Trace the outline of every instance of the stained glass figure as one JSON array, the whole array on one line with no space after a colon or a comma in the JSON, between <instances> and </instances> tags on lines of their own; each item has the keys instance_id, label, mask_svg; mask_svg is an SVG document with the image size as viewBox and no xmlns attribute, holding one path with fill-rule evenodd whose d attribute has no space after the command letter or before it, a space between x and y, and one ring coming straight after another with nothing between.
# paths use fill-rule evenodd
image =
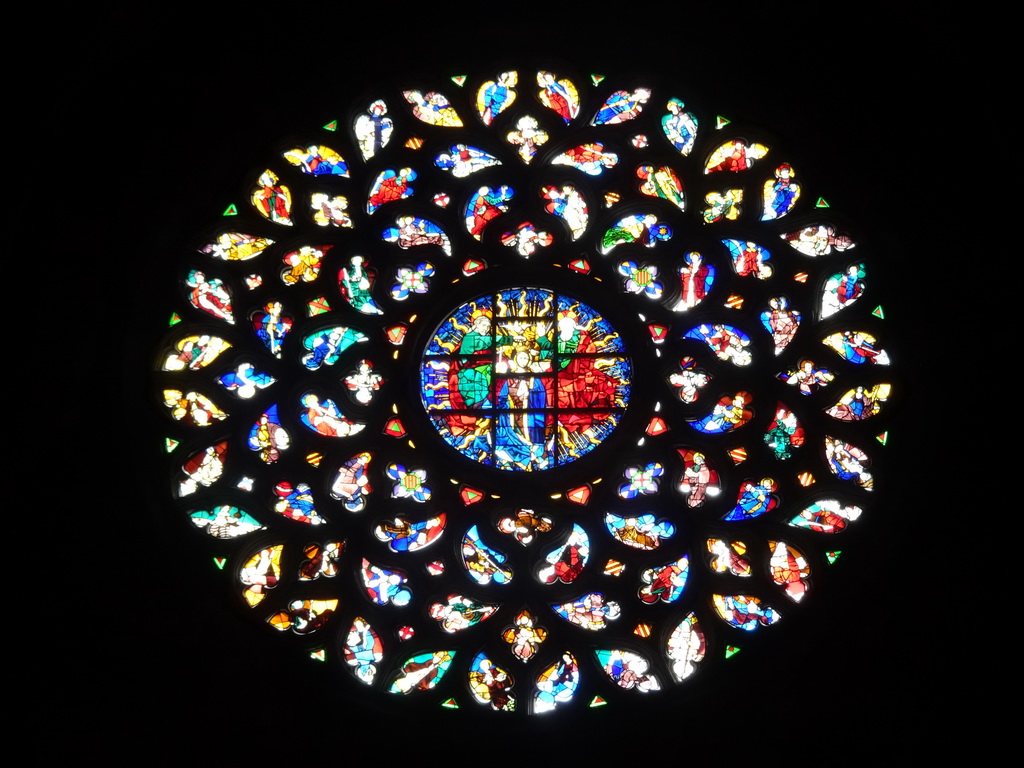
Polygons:
<instances>
[{"instance_id":1,"label":"stained glass figure","mask_svg":"<svg viewBox=\"0 0 1024 768\"><path fill-rule=\"evenodd\" d=\"M268 618L268 622L275 628L281 631L286 631L290 629L295 633L301 635L311 634L325 625L337 608L338 599L322 600L308 600L296 600L289 603L287 610L279 612Z\"/></svg>"},{"instance_id":2,"label":"stained glass figure","mask_svg":"<svg viewBox=\"0 0 1024 768\"><path fill-rule=\"evenodd\" d=\"M601 253L607 254L618 245L627 244L634 244L652 247L659 241L668 241L672 236L672 230L669 225L658 220L657 216L653 214L634 214L621 219L605 232L600 248Z\"/></svg>"},{"instance_id":3,"label":"stained glass figure","mask_svg":"<svg viewBox=\"0 0 1024 768\"><path fill-rule=\"evenodd\" d=\"M598 176L606 169L613 168L618 162L618 154L611 152L606 152L603 144L599 142L581 144L571 148L553 158L550 163L557 165L566 165L577 169L591 176Z\"/></svg>"},{"instance_id":4,"label":"stained glass figure","mask_svg":"<svg viewBox=\"0 0 1024 768\"><path fill-rule=\"evenodd\" d=\"M303 549L303 553L306 558L299 566L298 573L300 581L310 581L317 580L322 576L326 578L333 578L338 575L341 556L344 549L344 543L339 541L329 541L322 544L314 543L307 544Z\"/></svg>"},{"instance_id":5,"label":"stained glass figure","mask_svg":"<svg viewBox=\"0 0 1024 768\"><path fill-rule=\"evenodd\" d=\"M584 595L576 600L551 606L557 614L568 621L589 630L596 631L608 628L608 622L617 619L621 613L621 607L617 601L606 601L604 594L597 592L593 592Z\"/></svg>"},{"instance_id":6,"label":"stained glass figure","mask_svg":"<svg viewBox=\"0 0 1024 768\"><path fill-rule=\"evenodd\" d=\"M504 233L501 237L502 244L516 249L519 254L525 257L532 255L538 248L550 246L554 241L553 235L544 231L539 231L531 222L522 222L517 231Z\"/></svg>"},{"instance_id":7,"label":"stained glass figure","mask_svg":"<svg viewBox=\"0 0 1024 768\"><path fill-rule=\"evenodd\" d=\"M200 486L208 488L220 479L223 473L224 462L228 449L228 441L222 441L192 454L180 468L185 477L179 478L178 495L182 497L195 493Z\"/></svg>"},{"instance_id":8,"label":"stained glass figure","mask_svg":"<svg viewBox=\"0 0 1024 768\"><path fill-rule=\"evenodd\" d=\"M367 359L359 360L354 371L345 378L345 384L354 400L360 404L367 405L373 400L374 395L380 388L383 381L383 376L375 371L371 363Z\"/></svg>"},{"instance_id":9,"label":"stained glass figure","mask_svg":"<svg viewBox=\"0 0 1024 768\"><path fill-rule=\"evenodd\" d=\"M539 713L550 711L561 705L571 702L579 684L579 666L574 656L570 652L565 652L559 661L546 668L539 676L536 685L533 704L533 711Z\"/></svg>"},{"instance_id":10,"label":"stained glass figure","mask_svg":"<svg viewBox=\"0 0 1024 768\"><path fill-rule=\"evenodd\" d=\"M278 176L268 169L259 176L258 183L251 196L252 203L258 213L274 223L291 226L291 194L288 186L280 185Z\"/></svg>"},{"instance_id":11,"label":"stained glass figure","mask_svg":"<svg viewBox=\"0 0 1024 768\"><path fill-rule=\"evenodd\" d=\"M859 519L863 509L855 505L845 505L835 499L821 499L806 507L789 521L790 526L809 529L818 533L838 533L845 529L847 523Z\"/></svg>"},{"instance_id":12,"label":"stained glass figure","mask_svg":"<svg viewBox=\"0 0 1024 768\"><path fill-rule=\"evenodd\" d=\"M770 573L774 582L784 589L786 596L798 603L805 595L809 587L809 579L810 569L804 556L797 549L782 541L769 541L768 546L771 551L769 566Z\"/></svg>"},{"instance_id":13,"label":"stained glass figure","mask_svg":"<svg viewBox=\"0 0 1024 768\"><path fill-rule=\"evenodd\" d=\"M541 128L535 118L528 116L524 116L517 121L515 129L506 135L506 141L516 148L521 159L526 163L531 162L538 149L549 141L550 135Z\"/></svg>"},{"instance_id":14,"label":"stained glass figure","mask_svg":"<svg viewBox=\"0 0 1024 768\"><path fill-rule=\"evenodd\" d=\"M341 500L348 511L353 512L360 512L366 506L366 499L371 489L366 469L372 458L371 453L363 452L346 461L339 467L331 487L331 495L335 498Z\"/></svg>"},{"instance_id":15,"label":"stained glass figure","mask_svg":"<svg viewBox=\"0 0 1024 768\"><path fill-rule=\"evenodd\" d=\"M663 132L672 146L685 156L689 155L693 148L696 137L698 125L697 118L691 113L684 110L685 104L681 100L673 98L668 101L667 108L668 112L662 117L661 121Z\"/></svg>"},{"instance_id":16,"label":"stained glass figure","mask_svg":"<svg viewBox=\"0 0 1024 768\"><path fill-rule=\"evenodd\" d=\"M679 487L680 492L686 497L687 505L691 507L698 507L704 504L707 497L716 497L722 490L717 472L702 452L687 448L676 449L683 460L684 468Z\"/></svg>"},{"instance_id":17,"label":"stained glass figure","mask_svg":"<svg viewBox=\"0 0 1024 768\"><path fill-rule=\"evenodd\" d=\"M436 686L447 671L452 662L455 651L437 651L419 654L406 660L402 666L399 675L391 685L389 692L407 694L415 690L424 691L429 690Z\"/></svg>"},{"instance_id":18,"label":"stained glass figure","mask_svg":"<svg viewBox=\"0 0 1024 768\"><path fill-rule=\"evenodd\" d=\"M664 199L677 206L681 210L685 210L685 199L683 185L675 171L670 166L660 166L642 165L637 168L636 174L641 180L639 190L643 195Z\"/></svg>"},{"instance_id":19,"label":"stained glass figure","mask_svg":"<svg viewBox=\"0 0 1024 768\"><path fill-rule=\"evenodd\" d=\"M260 458L264 463L271 464L275 463L280 459L281 451L286 450L290 444L290 437L287 431L282 427L278 413L278 406L274 404L264 412L250 430L247 443L250 449L257 452Z\"/></svg>"},{"instance_id":20,"label":"stained glass figure","mask_svg":"<svg viewBox=\"0 0 1024 768\"><path fill-rule=\"evenodd\" d=\"M872 252L850 262L856 231L810 215L789 227L776 219L800 210L799 194L821 195L782 158L767 165L768 147L734 133L697 132L715 119L661 89L605 86L601 76L497 68L444 85L419 79L415 91L383 86L327 127L331 138L287 141L229 198L243 202L182 247L170 324L153 358L153 406L162 413L169 485L179 524L232 576L233 598L253 607L252 625L283 644L317 642L314 658L352 671L342 682L367 700L412 692L423 706L500 711L506 720L563 708L614 705L684 690L696 670L712 674L732 652L739 633L777 621L774 600L803 613L825 587L814 568L848 524L871 525L876 479L863 447L894 429L892 388L872 365L890 365L891 331L868 295ZM885 436L870 458L884 464Z\"/></svg>"},{"instance_id":21,"label":"stained glass figure","mask_svg":"<svg viewBox=\"0 0 1024 768\"><path fill-rule=\"evenodd\" d=\"M589 220L589 211L586 201L576 188L570 185L563 185L562 187L546 186L542 188L541 194L544 199L549 201L545 206L546 211L564 220L570 231L572 240L577 240L585 233Z\"/></svg>"},{"instance_id":22,"label":"stained glass figure","mask_svg":"<svg viewBox=\"0 0 1024 768\"><path fill-rule=\"evenodd\" d=\"M418 119L431 125L450 127L459 127L463 125L461 119L446 97L439 92L431 91L425 94L417 90L403 91L403 95L412 108L412 114Z\"/></svg>"},{"instance_id":23,"label":"stained glass figure","mask_svg":"<svg viewBox=\"0 0 1024 768\"><path fill-rule=\"evenodd\" d=\"M313 193L310 199L310 205L313 212L312 217L316 224L323 227L331 226L343 228L351 228L353 224L350 216L347 211L349 206L348 198L340 195L332 196L325 193Z\"/></svg>"},{"instance_id":24,"label":"stained glass figure","mask_svg":"<svg viewBox=\"0 0 1024 768\"><path fill-rule=\"evenodd\" d=\"M369 105L367 112L359 115L354 122L354 130L363 159L367 160L372 157L386 146L390 139L393 131L393 120L387 116L388 107L383 100L376 100Z\"/></svg>"},{"instance_id":25,"label":"stained glass figure","mask_svg":"<svg viewBox=\"0 0 1024 768\"><path fill-rule=\"evenodd\" d=\"M701 389L707 386L711 378L704 370L696 368L696 363L693 357L687 356L680 360L680 373L672 373L669 377L669 382L678 389L679 398L685 403L695 403L699 398Z\"/></svg>"},{"instance_id":26,"label":"stained glass figure","mask_svg":"<svg viewBox=\"0 0 1024 768\"><path fill-rule=\"evenodd\" d=\"M184 284L190 289L188 296L190 302L194 307L230 324L234 323L232 311L232 300L231 293L220 278L207 279L205 273L199 270L190 270Z\"/></svg>"},{"instance_id":27,"label":"stained glass figure","mask_svg":"<svg viewBox=\"0 0 1024 768\"><path fill-rule=\"evenodd\" d=\"M777 377L786 383L797 387L800 393L804 395L810 395L822 387L826 387L828 383L834 380L835 376L832 372L824 368L817 368L815 362L810 359L802 359L796 369L780 373Z\"/></svg>"},{"instance_id":28,"label":"stained glass figure","mask_svg":"<svg viewBox=\"0 0 1024 768\"><path fill-rule=\"evenodd\" d=\"M474 697L482 704L489 704L495 711L515 711L516 699L511 689L514 684L514 678L505 670L495 665L482 651L474 659L471 665L469 675L469 685Z\"/></svg>"},{"instance_id":29,"label":"stained glass figure","mask_svg":"<svg viewBox=\"0 0 1024 768\"><path fill-rule=\"evenodd\" d=\"M539 99L543 105L556 112L566 123L570 123L579 114L580 102L578 90L572 81L563 78L559 78L553 73L542 71L537 73L537 83L541 89L538 93Z\"/></svg>"},{"instance_id":30,"label":"stained glass figure","mask_svg":"<svg viewBox=\"0 0 1024 768\"><path fill-rule=\"evenodd\" d=\"M377 666L383 660L384 654L383 645L378 634L362 617L356 617L344 641L343 650L345 661L359 680L367 684L372 684L377 672Z\"/></svg>"},{"instance_id":31,"label":"stained glass figure","mask_svg":"<svg viewBox=\"0 0 1024 768\"><path fill-rule=\"evenodd\" d=\"M370 563L367 559L363 558L361 572L363 583L366 593L373 602L382 606L389 604L400 607L408 604L412 598L412 594L409 588L404 585L409 581L406 573L399 570L383 568Z\"/></svg>"},{"instance_id":32,"label":"stained glass figure","mask_svg":"<svg viewBox=\"0 0 1024 768\"><path fill-rule=\"evenodd\" d=\"M829 335L821 342L836 351L843 359L855 364L872 364L889 365L889 356L885 350L876 348L877 340L873 335L863 331L843 331Z\"/></svg>"},{"instance_id":33,"label":"stained glass figure","mask_svg":"<svg viewBox=\"0 0 1024 768\"><path fill-rule=\"evenodd\" d=\"M762 312L760 318L763 326L772 336L776 355L780 355L785 348L791 343L799 327L802 315L799 311L790 309L788 299L780 296L769 299L770 309Z\"/></svg>"},{"instance_id":34,"label":"stained glass figure","mask_svg":"<svg viewBox=\"0 0 1024 768\"><path fill-rule=\"evenodd\" d=\"M214 361L222 353L231 348L231 344L219 337L203 334L193 334L182 338L175 343L174 351L166 357L162 370L167 371L198 370L205 367Z\"/></svg>"},{"instance_id":35,"label":"stained glass figure","mask_svg":"<svg viewBox=\"0 0 1024 768\"><path fill-rule=\"evenodd\" d=\"M651 91L647 88L638 88L632 92L624 91L617 91L612 94L599 109L593 120L591 125L613 124L628 121L637 117L650 97Z\"/></svg>"},{"instance_id":36,"label":"stained glass figure","mask_svg":"<svg viewBox=\"0 0 1024 768\"><path fill-rule=\"evenodd\" d=\"M733 627L751 632L761 626L769 626L779 620L780 613L756 597L745 595L726 595L714 594L713 599L713 604L716 610L723 620Z\"/></svg>"},{"instance_id":37,"label":"stained glass figure","mask_svg":"<svg viewBox=\"0 0 1024 768\"><path fill-rule=\"evenodd\" d=\"M804 429L794 413L780 400L776 406L775 415L764 436L764 441L773 452L774 457L779 460L788 460L793 454L793 449L803 445L805 437Z\"/></svg>"},{"instance_id":38,"label":"stained glass figure","mask_svg":"<svg viewBox=\"0 0 1024 768\"><path fill-rule=\"evenodd\" d=\"M304 148L297 148L285 151L282 155L290 164L299 168L306 174L315 175L339 176L345 178L349 177L348 165L336 151L324 145L310 145Z\"/></svg>"},{"instance_id":39,"label":"stained glass figure","mask_svg":"<svg viewBox=\"0 0 1024 768\"><path fill-rule=\"evenodd\" d=\"M302 410L300 414L300 421L307 429L322 436L339 438L357 434L364 428L366 424L357 423L344 416L334 401L328 398L321 400L318 395L310 393L303 396L301 400Z\"/></svg>"},{"instance_id":40,"label":"stained glass figure","mask_svg":"<svg viewBox=\"0 0 1024 768\"><path fill-rule=\"evenodd\" d=\"M781 238L795 250L804 255L813 257L829 255L833 250L844 251L849 248L854 247L855 243L849 236L837 233L833 226L825 224L819 224L781 235Z\"/></svg>"},{"instance_id":41,"label":"stained glass figure","mask_svg":"<svg viewBox=\"0 0 1024 768\"><path fill-rule=\"evenodd\" d=\"M455 144L450 147L448 153L438 155L435 161L435 165L443 170L450 172L453 177L460 179L488 167L502 164L498 158L476 147L463 144Z\"/></svg>"},{"instance_id":42,"label":"stained glass figure","mask_svg":"<svg viewBox=\"0 0 1024 768\"><path fill-rule=\"evenodd\" d=\"M534 657L539 647L547 637L547 630L537 625L535 619L529 612L524 610L515 617L514 624L504 630L502 637L511 647L511 651L514 656L525 663Z\"/></svg>"},{"instance_id":43,"label":"stained glass figure","mask_svg":"<svg viewBox=\"0 0 1024 768\"><path fill-rule=\"evenodd\" d=\"M864 278L866 274L864 264L858 263L849 266L846 271L830 276L825 283L822 295L821 312L821 318L828 317L853 304L864 292Z\"/></svg>"},{"instance_id":44,"label":"stained glass figure","mask_svg":"<svg viewBox=\"0 0 1024 768\"><path fill-rule=\"evenodd\" d=\"M710 156L704 169L705 174L725 171L738 172L745 170L753 166L754 162L764 157L770 149L766 146L756 142L748 144L743 138L724 142Z\"/></svg>"},{"instance_id":45,"label":"stained glass figure","mask_svg":"<svg viewBox=\"0 0 1024 768\"><path fill-rule=\"evenodd\" d=\"M626 517L606 512L605 519L605 525L615 539L630 547L648 551L656 549L661 545L663 539L669 538L675 534L676 528L672 523L666 520L657 520L654 514L647 513L634 517Z\"/></svg>"},{"instance_id":46,"label":"stained glass figure","mask_svg":"<svg viewBox=\"0 0 1024 768\"><path fill-rule=\"evenodd\" d=\"M446 233L436 224L428 220L411 216L404 216L396 219L396 227L385 229L382 236L385 241L395 243L404 250L416 246L434 245L440 247L449 257L452 253L450 241Z\"/></svg>"},{"instance_id":47,"label":"stained glass figure","mask_svg":"<svg viewBox=\"0 0 1024 768\"><path fill-rule=\"evenodd\" d=\"M507 559L507 555L484 544L480 539L478 526L474 525L468 529L463 539L462 556L464 564L470 577L479 584L485 585L493 582L500 585L508 583L512 578L512 571L503 565Z\"/></svg>"},{"instance_id":48,"label":"stained glass figure","mask_svg":"<svg viewBox=\"0 0 1024 768\"><path fill-rule=\"evenodd\" d=\"M678 600L684 590L688 577L689 560L687 556L683 556L679 560L642 571L640 578L644 585L638 591L639 600L647 604L653 604L659 601L669 603Z\"/></svg>"},{"instance_id":49,"label":"stained glass figure","mask_svg":"<svg viewBox=\"0 0 1024 768\"><path fill-rule=\"evenodd\" d=\"M209 510L196 510L189 515L193 524L215 538L229 539L245 535L264 528L252 515L237 507L230 505L221 505Z\"/></svg>"},{"instance_id":50,"label":"stained glass figure","mask_svg":"<svg viewBox=\"0 0 1024 768\"><path fill-rule=\"evenodd\" d=\"M702 325L691 329L684 334L684 338L699 340L704 342L720 360L726 361L738 366L749 366L753 359L751 353L747 348L750 343L750 338L745 332L734 326L723 323L717 323L712 325Z\"/></svg>"},{"instance_id":51,"label":"stained glass figure","mask_svg":"<svg viewBox=\"0 0 1024 768\"><path fill-rule=\"evenodd\" d=\"M174 389L168 389L163 392L165 405L170 409L171 415L174 419L193 426L206 427L217 421L221 421L227 418L227 413L215 405L212 400L200 393L194 391L184 392Z\"/></svg>"},{"instance_id":52,"label":"stained glass figure","mask_svg":"<svg viewBox=\"0 0 1024 768\"><path fill-rule=\"evenodd\" d=\"M371 290L376 277L375 271L368 268L368 262L363 256L353 256L339 272L338 278L339 288L343 297L353 309L364 314L377 315L384 313L371 294Z\"/></svg>"},{"instance_id":53,"label":"stained glass figure","mask_svg":"<svg viewBox=\"0 0 1024 768\"><path fill-rule=\"evenodd\" d=\"M707 543L707 549L710 554L710 566L717 573L728 573L735 576L748 577L752 575L752 569L749 561L746 556L747 549L746 544L740 541L729 541L718 538L708 538Z\"/></svg>"},{"instance_id":54,"label":"stained glass figure","mask_svg":"<svg viewBox=\"0 0 1024 768\"><path fill-rule=\"evenodd\" d=\"M306 367L312 370L316 370L322 365L333 365L347 348L355 343L366 341L366 336L360 332L343 326L331 327L303 338L303 346L311 352L303 358L303 362Z\"/></svg>"},{"instance_id":55,"label":"stained glass figure","mask_svg":"<svg viewBox=\"0 0 1024 768\"><path fill-rule=\"evenodd\" d=\"M324 518L320 516L316 510L311 488L307 483L300 483L295 486L287 481L282 481L274 487L274 510L288 519L303 523L318 525L325 522Z\"/></svg>"},{"instance_id":56,"label":"stained glass figure","mask_svg":"<svg viewBox=\"0 0 1024 768\"><path fill-rule=\"evenodd\" d=\"M634 689L641 692L655 691L661 689L656 675L650 672L650 662L642 656L636 653L620 649L595 650L598 662L611 680L624 689Z\"/></svg>"},{"instance_id":57,"label":"stained glass figure","mask_svg":"<svg viewBox=\"0 0 1024 768\"><path fill-rule=\"evenodd\" d=\"M280 562L284 547L280 544L261 549L245 561L239 572L239 580L243 587L242 595L250 607L254 607L265 599L267 590L275 588L280 580L281 572Z\"/></svg>"},{"instance_id":58,"label":"stained glass figure","mask_svg":"<svg viewBox=\"0 0 1024 768\"><path fill-rule=\"evenodd\" d=\"M705 202L708 206L702 213L704 222L709 224L724 221L735 221L741 213L740 205L743 201L744 193L743 188L730 188L719 192L711 192L705 195Z\"/></svg>"},{"instance_id":59,"label":"stained glass figure","mask_svg":"<svg viewBox=\"0 0 1024 768\"><path fill-rule=\"evenodd\" d=\"M784 163L775 169L775 181L767 180L763 189L764 209L761 220L770 220L780 218L790 212L800 196L800 185L795 182L793 168L788 164Z\"/></svg>"},{"instance_id":60,"label":"stained glass figure","mask_svg":"<svg viewBox=\"0 0 1024 768\"><path fill-rule=\"evenodd\" d=\"M435 603L429 607L429 615L437 621L445 632L454 633L471 627L487 619L497 610L498 606L485 604L460 594L449 594L445 603Z\"/></svg>"},{"instance_id":61,"label":"stained glass figure","mask_svg":"<svg viewBox=\"0 0 1024 768\"><path fill-rule=\"evenodd\" d=\"M225 232L218 236L217 239L198 248L199 252L206 254L214 258L229 261L244 261L254 258L262 253L267 248L274 243L273 239L255 235L236 232Z\"/></svg>"},{"instance_id":62,"label":"stained glass figure","mask_svg":"<svg viewBox=\"0 0 1024 768\"><path fill-rule=\"evenodd\" d=\"M444 530L447 518L444 512L438 515L419 522L411 522L407 518L400 516L391 521L381 523L374 530L374 534L377 539L386 543L393 552L412 552L424 548L437 540Z\"/></svg>"},{"instance_id":63,"label":"stained glass figure","mask_svg":"<svg viewBox=\"0 0 1024 768\"><path fill-rule=\"evenodd\" d=\"M741 521L758 517L775 508L778 504L778 496L774 493L777 489L777 484L772 477L765 477L757 481L748 478L741 485L735 506L723 519L727 521Z\"/></svg>"},{"instance_id":64,"label":"stained glass figure","mask_svg":"<svg viewBox=\"0 0 1024 768\"><path fill-rule=\"evenodd\" d=\"M860 386L849 390L831 407L826 410L829 415L841 421L860 421L878 414L881 408L881 404L887 400L891 391L891 384L879 384L873 387L867 388Z\"/></svg>"},{"instance_id":65,"label":"stained glass figure","mask_svg":"<svg viewBox=\"0 0 1024 768\"><path fill-rule=\"evenodd\" d=\"M552 522L549 517L538 515L532 510L521 509L516 512L516 517L506 517L501 519L498 524L499 531L515 536L517 541L524 546L530 545L538 534L549 532L552 528Z\"/></svg>"},{"instance_id":66,"label":"stained glass figure","mask_svg":"<svg viewBox=\"0 0 1024 768\"><path fill-rule=\"evenodd\" d=\"M673 631L667 642L666 654L672 665L672 672L676 679L681 681L692 675L696 669L696 665L703 661L706 653L706 639L695 614L691 612L683 620Z\"/></svg>"},{"instance_id":67,"label":"stained glass figure","mask_svg":"<svg viewBox=\"0 0 1024 768\"><path fill-rule=\"evenodd\" d=\"M741 277L751 276L764 281L773 275L773 267L767 263L771 257L770 252L765 248L752 242L732 239L727 239L722 241L730 253L735 273Z\"/></svg>"},{"instance_id":68,"label":"stained glass figure","mask_svg":"<svg viewBox=\"0 0 1024 768\"><path fill-rule=\"evenodd\" d=\"M708 434L727 432L738 428L748 423L753 417L753 410L748 407L753 399L748 391L740 391L731 396L722 397L707 416L691 423L692 427L698 431Z\"/></svg>"},{"instance_id":69,"label":"stained glass figure","mask_svg":"<svg viewBox=\"0 0 1024 768\"><path fill-rule=\"evenodd\" d=\"M545 557L545 561L537 573L538 578L545 584L553 584L559 582L566 584L572 583L582 572L588 561L590 552L590 540L584 528L578 524L574 524L568 539L562 544L549 552Z\"/></svg>"},{"instance_id":70,"label":"stained glass figure","mask_svg":"<svg viewBox=\"0 0 1024 768\"><path fill-rule=\"evenodd\" d=\"M480 240L485 227L490 221L508 210L508 203L514 197L514 192L509 186L503 186L496 188L482 186L468 200L465 211L465 219L467 230L475 239Z\"/></svg>"},{"instance_id":71,"label":"stained glass figure","mask_svg":"<svg viewBox=\"0 0 1024 768\"><path fill-rule=\"evenodd\" d=\"M829 468L839 479L853 482L866 490L871 490L873 486L873 477L865 468L871 463L866 453L861 449L839 439L825 436L825 453Z\"/></svg>"},{"instance_id":72,"label":"stained glass figure","mask_svg":"<svg viewBox=\"0 0 1024 768\"><path fill-rule=\"evenodd\" d=\"M714 266L705 262L701 253L692 250L684 256L683 264L678 267L681 285L681 291L680 298L672 308L677 312L691 309L701 303L709 292L714 281L716 271Z\"/></svg>"},{"instance_id":73,"label":"stained glass figure","mask_svg":"<svg viewBox=\"0 0 1024 768\"><path fill-rule=\"evenodd\" d=\"M283 312L282 303L275 301L265 305L262 310L253 313L250 317L251 322L256 335L274 356L280 358L284 339L291 330L294 321L292 316Z\"/></svg>"}]
</instances>

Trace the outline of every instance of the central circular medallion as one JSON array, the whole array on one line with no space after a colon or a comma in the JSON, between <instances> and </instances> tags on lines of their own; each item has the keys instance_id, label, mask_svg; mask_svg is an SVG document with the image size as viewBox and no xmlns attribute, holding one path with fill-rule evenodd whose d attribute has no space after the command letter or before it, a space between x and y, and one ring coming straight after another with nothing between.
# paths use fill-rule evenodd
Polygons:
<instances>
[{"instance_id":1,"label":"central circular medallion","mask_svg":"<svg viewBox=\"0 0 1024 768\"><path fill-rule=\"evenodd\" d=\"M511 287L470 300L454 310L432 335L424 352L421 370L422 402L433 424L443 439L460 453L484 465L510 471L537 471L571 463L595 449L617 426L630 397L632 367L620 335L596 310L568 295L536 287Z\"/></svg>"}]
</instances>

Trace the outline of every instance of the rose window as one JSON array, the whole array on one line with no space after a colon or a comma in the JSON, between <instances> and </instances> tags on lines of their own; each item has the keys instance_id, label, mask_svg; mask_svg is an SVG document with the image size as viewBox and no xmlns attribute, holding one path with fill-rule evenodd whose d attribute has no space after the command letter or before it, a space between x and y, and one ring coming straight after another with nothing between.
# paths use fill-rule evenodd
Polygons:
<instances>
[{"instance_id":1,"label":"rose window","mask_svg":"<svg viewBox=\"0 0 1024 768\"><path fill-rule=\"evenodd\" d=\"M875 465L884 459L891 379L884 311L872 297L871 256L817 188L802 179L800 157L761 130L687 107L685 93L568 72L517 70L381 90L341 118L300 132L260 163L229 210L180 257L179 296L153 381L166 420L168 465L180 520L232 578L233 599L254 621L253 631L284 634L357 694L522 716L672 695L696 675L714 675L747 641L813 604L825 571L840 559L844 531L876 508Z\"/></svg>"}]
</instances>

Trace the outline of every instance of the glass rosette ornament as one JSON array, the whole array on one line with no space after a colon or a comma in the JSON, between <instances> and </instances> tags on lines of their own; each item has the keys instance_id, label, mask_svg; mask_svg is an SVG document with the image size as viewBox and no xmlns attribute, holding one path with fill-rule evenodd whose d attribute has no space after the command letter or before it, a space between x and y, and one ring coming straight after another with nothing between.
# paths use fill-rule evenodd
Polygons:
<instances>
[{"instance_id":1,"label":"glass rosette ornament","mask_svg":"<svg viewBox=\"0 0 1024 768\"><path fill-rule=\"evenodd\" d=\"M865 525L878 507L892 401L900 396L883 309L872 298L872 251L827 200L820 176L803 178L800 153L752 126L689 107L685 90L564 71L522 69L384 88L323 127L299 126L294 142L260 159L230 208L181 255L170 327L155 356L153 405L165 415L167 470L180 521L231 578L232 599L253 618L254 632L273 632L307 650L355 695L490 712L493 717L514 718L684 694L693 678L713 674L751 638L769 635L794 612L811 610L847 529Z\"/></svg>"}]
</instances>

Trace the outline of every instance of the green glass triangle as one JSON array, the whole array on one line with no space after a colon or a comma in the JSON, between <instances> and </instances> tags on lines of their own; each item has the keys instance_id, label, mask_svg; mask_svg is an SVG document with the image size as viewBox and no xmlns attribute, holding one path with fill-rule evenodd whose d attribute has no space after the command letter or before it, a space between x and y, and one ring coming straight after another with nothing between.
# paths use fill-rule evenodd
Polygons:
<instances>
[{"instance_id":1,"label":"green glass triangle","mask_svg":"<svg viewBox=\"0 0 1024 768\"><path fill-rule=\"evenodd\" d=\"M884 313L880 304L872 311L872 315L884 320Z\"/></svg>"},{"instance_id":2,"label":"green glass triangle","mask_svg":"<svg viewBox=\"0 0 1024 768\"><path fill-rule=\"evenodd\" d=\"M450 709L457 709L460 707L457 703L454 698L450 698L440 704L442 707Z\"/></svg>"},{"instance_id":3,"label":"green glass triangle","mask_svg":"<svg viewBox=\"0 0 1024 768\"><path fill-rule=\"evenodd\" d=\"M826 208L830 207L823 197L819 197L816 202L815 207L820 208Z\"/></svg>"},{"instance_id":4,"label":"green glass triangle","mask_svg":"<svg viewBox=\"0 0 1024 768\"><path fill-rule=\"evenodd\" d=\"M841 554L841 551L838 550L826 552L826 556L828 561L830 565L835 563Z\"/></svg>"},{"instance_id":5,"label":"green glass triangle","mask_svg":"<svg viewBox=\"0 0 1024 768\"><path fill-rule=\"evenodd\" d=\"M588 706L592 708L606 705L608 702L601 697L596 694Z\"/></svg>"},{"instance_id":6,"label":"green glass triangle","mask_svg":"<svg viewBox=\"0 0 1024 768\"><path fill-rule=\"evenodd\" d=\"M882 433L876 435L876 440L883 445L887 444L888 432L887 430Z\"/></svg>"},{"instance_id":7,"label":"green glass triangle","mask_svg":"<svg viewBox=\"0 0 1024 768\"><path fill-rule=\"evenodd\" d=\"M324 649L320 648L315 650L310 653L311 658L315 660L323 662L326 661L326 654Z\"/></svg>"},{"instance_id":8,"label":"green glass triangle","mask_svg":"<svg viewBox=\"0 0 1024 768\"><path fill-rule=\"evenodd\" d=\"M591 73L591 79L594 85L596 86L605 79L604 75L595 74Z\"/></svg>"},{"instance_id":9,"label":"green glass triangle","mask_svg":"<svg viewBox=\"0 0 1024 768\"><path fill-rule=\"evenodd\" d=\"M173 451L179 445L179 441L173 439L168 437L169 438L165 438L165 450L169 453Z\"/></svg>"},{"instance_id":10,"label":"green glass triangle","mask_svg":"<svg viewBox=\"0 0 1024 768\"><path fill-rule=\"evenodd\" d=\"M232 203L226 208L222 214L224 216L234 216L238 215L238 211L236 205Z\"/></svg>"},{"instance_id":11,"label":"green glass triangle","mask_svg":"<svg viewBox=\"0 0 1024 768\"><path fill-rule=\"evenodd\" d=\"M214 557L213 559L215 564L219 570L223 570L225 565L227 561L227 558L221 557Z\"/></svg>"},{"instance_id":12,"label":"green glass triangle","mask_svg":"<svg viewBox=\"0 0 1024 768\"><path fill-rule=\"evenodd\" d=\"M720 129L731 123L731 120L728 119L721 116L716 116L716 129Z\"/></svg>"},{"instance_id":13,"label":"green glass triangle","mask_svg":"<svg viewBox=\"0 0 1024 768\"><path fill-rule=\"evenodd\" d=\"M462 87L466 81L467 77L466 75L458 75L450 77L454 83L460 87Z\"/></svg>"},{"instance_id":14,"label":"green glass triangle","mask_svg":"<svg viewBox=\"0 0 1024 768\"><path fill-rule=\"evenodd\" d=\"M169 320L169 327L177 324L181 322L180 316L176 313L172 313L172 314Z\"/></svg>"},{"instance_id":15,"label":"green glass triangle","mask_svg":"<svg viewBox=\"0 0 1024 768\"><path fill-rule=\"evenodd\" d=\"M333 120L322 127L326 130L333 132L337 130L337 120Z\"/></svg>"},{"instance_id":16,"label":"green glass triangle","mask_svg":"<svg viewBox=\"0 0 1024 768\"><path fill-rule=\"evenodd\" d=\"M736 654L741 650L738 646L727 645L725 651L725 658L730 658Z\"/></svg>"},{"instance_id":17,"label":"green glass triangle","mask_svg":"<svg viewBox=\"0 0 1024 768\"><path fill-rule=\"evenodd\" d=\"M484 268L484 264L478 260L472 259L468 259L464 267L465 270L473 271L482 269Z\"/></svg>"}]
</instances>

